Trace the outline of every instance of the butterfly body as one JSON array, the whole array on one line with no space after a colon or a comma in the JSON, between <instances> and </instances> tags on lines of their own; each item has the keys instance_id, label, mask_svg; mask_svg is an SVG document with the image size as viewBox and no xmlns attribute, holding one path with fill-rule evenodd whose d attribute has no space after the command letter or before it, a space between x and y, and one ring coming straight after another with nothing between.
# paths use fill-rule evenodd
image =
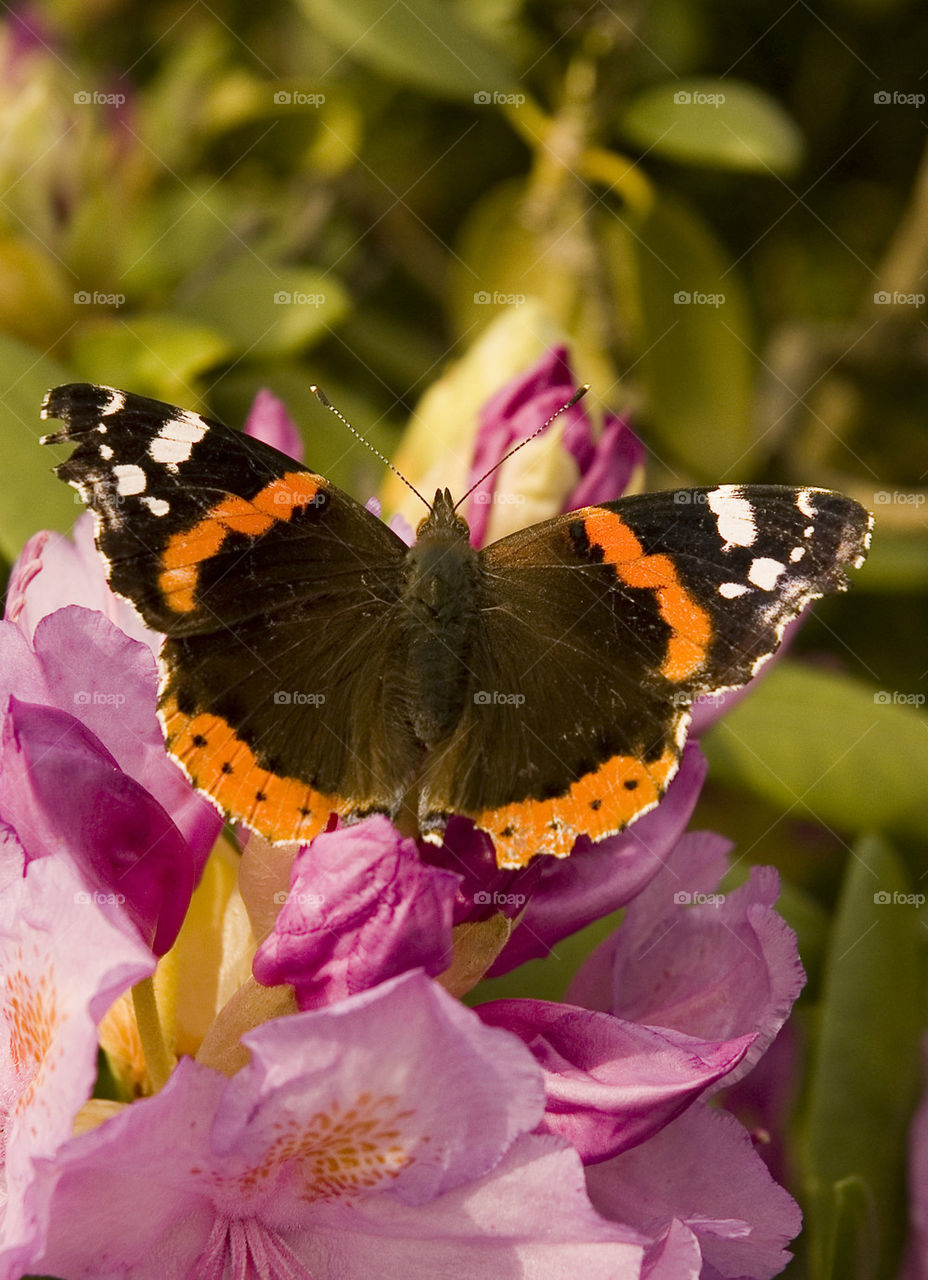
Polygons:
<instances>
[{"instance_id":1,"label":"butterfly body","mask_svg":"<svg viewBox=\"0 0 928 1280\"><path fill-rule=\"evenodd\" d=\"M730 485L634 496L556 516L477 551L447 489L438 492L411 548L347 494L275 450L196 414L109 388L75 383L49 392L43 412L67 424L50 442L77 446L57 470L96 512L96 538L113 589L132 602L148 626L163 633L159 710L169 752L221 809L273 841L309 840L336 814L348 822L378 811L394 817L413 804L421 834L438 841L450 816L464 814L491 837L499 866L520 867L540 852L566 856L581 834L596 840L617 831L657 804L678 766L694 699L745 684L776 649L786 624L812 599L847 586L845 568L862 563L869 540L870 518L856 502L822 489Z\"/></svg>"}]
</instances>

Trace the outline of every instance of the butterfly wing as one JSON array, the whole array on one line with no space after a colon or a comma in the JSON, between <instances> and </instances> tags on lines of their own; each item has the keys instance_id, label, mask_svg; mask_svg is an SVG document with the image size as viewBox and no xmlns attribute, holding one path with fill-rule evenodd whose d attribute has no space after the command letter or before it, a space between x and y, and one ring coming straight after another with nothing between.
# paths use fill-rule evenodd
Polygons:
<instances>
[{"instance_id":1,"label":"butterfly wing","mask_svg":"<svg viewBox=\"0 0 928 1280\"><path fill-rule=\"evenodd\" d=\"M464 813L492 837L500 866L521 866L540 851L565 856L582 833L597 840L622 828L658 803L678 765L694 698L745 684L776 649L786 625L812 599L847 586L845 567L862 563L869 541L870 517L857 503L829 491L762 486L724 487L636 496L567 514L504 538L484 551L480 636L471 659L474 692L455 731L431 761L420 795L420 826L435 837L450 813Z\"/></svg>"},{"instance_id":2,"label":"butterfly wing","mask_svg":"<svg viewBox=\"0 0 928 1280\"><path fill-rule=\"evenodd\" d=\"M326 480L261 442L188 411L110 388L75 383L49 392L42 415L64 420L66 427L46 441L77 445L56 473L77 489L96 515L96 538L113 590L130 600L149 626L164 633L159 708L170 752L219 807L274 841L307 839L324 827L332 811L352 818L371 811L396 812L417 754L391 707L390 662L402 624L397 602L406 547L383 523Z\"/></svg>"}]
</instances>

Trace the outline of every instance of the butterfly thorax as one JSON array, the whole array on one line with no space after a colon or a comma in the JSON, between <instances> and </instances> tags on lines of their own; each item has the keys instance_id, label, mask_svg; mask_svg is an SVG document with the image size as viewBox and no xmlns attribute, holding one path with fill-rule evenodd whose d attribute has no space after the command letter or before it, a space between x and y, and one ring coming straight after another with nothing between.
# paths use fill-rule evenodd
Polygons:
<instances>
[{"instance_id":1,"label":"butterfly thorax","mask_svg":"<svg viewBox=\"0 0 928 1280\"><path fill-rule=\"evenodd\" d=\"M405 611L405 660L408 704L415 735L426 746L439 742L455 728L471 688L469 657L479 616L477 605L480 573L479 555L470 544L468 523L454 512L450 491L437 491L431 512L419 525L416 542L407 553L401 603Z\"/></svg>"}]
</instances>

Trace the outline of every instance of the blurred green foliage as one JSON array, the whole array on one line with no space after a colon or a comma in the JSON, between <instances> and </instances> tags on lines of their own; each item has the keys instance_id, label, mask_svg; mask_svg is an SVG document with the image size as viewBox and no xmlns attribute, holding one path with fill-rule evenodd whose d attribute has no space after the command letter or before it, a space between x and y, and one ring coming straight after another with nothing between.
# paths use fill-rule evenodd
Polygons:
<instances>
[{"instance_id":1,"label":"blurred green foliage","mask_svg":"<svg viewBox=\"0 0 928 1280\"><path fill-rule=\"evenodd\" d=\"M699 819L732 836L742 857L776 862L791 882L783 898L809 961L810 1079L794 1159L809 1228L791 1275L893 1275L901 1244L904 1133L915 1090L915 1039L924 1022L925 931L907 906L866 907L872 891L925 888L928 775L928 593L928 311L928 201L923 68L928 12L910 0L832 0L823 7L660 0L609 6L517 0L305 0L201 5L58 0L6 11L0 26L0 434L7 488L0 509L0 550L9 564L27 534L44 525L66 530L77 511L39 445L38 403L45 387L69 378L97 380L211 411L238 425L261 385L282 395L305 432L310 462L364 499L380 481L376 465L307 394L315 380L379 447L391 450L424 391L507 307L546 317L537 332L569 335L577 374L611 410L629 410L650 452L649 485L756 480L835 485L877 512L873 552L849 596L822 603L786 662L706 739L712 768ZM577 946L533 969L535 993L560 993ZM468 410L523 365L509 352L481 376L480 395L456 388ZM466 441L440 440L452 475ZM870 1090L848 1059L886 1077ZM876 1162L866 1152L889 1135L893 1147ZM856 1129L854 1141L835 1142L836 1125Z\"/></svg>"}]
</instances>

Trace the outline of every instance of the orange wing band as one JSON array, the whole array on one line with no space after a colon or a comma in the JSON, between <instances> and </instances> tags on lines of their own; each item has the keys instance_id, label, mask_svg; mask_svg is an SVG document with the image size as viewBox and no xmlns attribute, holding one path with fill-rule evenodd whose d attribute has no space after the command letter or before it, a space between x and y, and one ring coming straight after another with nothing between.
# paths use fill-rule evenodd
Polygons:
<instances>
[{"instance_id":1,"label":"orange wing band","mask_svg":"<svg viewBox=\"0 0 928 1280\"><path fill-rule=\"evenodd\" d=\"M276 522L289 520L295 511L316 503L324 482L321 477L300 471L288 473L270 483L250 500L231 494L225 496L193 528L171 535L162 555L162 570L159 576L159 587L170 608L177 614L192 612L196 607L195 595L201 564L216 555L229 534L238 533L257 538Z\"/></svg>"},{"instance_id":2,"label":"orange wing band","mask_svg":"<svg viewBox=\"0 0 928 1280\"><path fill-rule=\"evenodd\" d=\"M630 587L651 589L656 593L661 616L671 631L660 672L666 679L676 682L684 681L696 673L706 662L713 633L709 615L679 581L672 560L664 554L646 554L634 532L617 514L602 508L590 508L584 516L584 526L589 543L601 548L607 561L613 565L620 580Z\"/></svg>"},{"instance_id":3,"label":"orange wing band","mask_svg":"<svg viewBox=\"0 0 928 1280\"><path fill-rule=\"evenodd\" d=\"M167 746L170 753L182 766L196 787L206 792L222 810L272 842L307 842L326 828L331 813L349 815L358 805L337 796L320 793L298 779L276 776L259 765L251 749L222 717L203 712L189 716L181 712L173 699L167 699L161 711Z\"/></svg>"},{"instance_id":4,"label":"orange wing band","mask_svg":"<svg viewBox=\"0 0 928 1280\"><path fill-rule=\"evenodd\" d=\"M498 866L505 868L523 867L537 854L544 853L566 858L579 835L585 834L595 841L617 832L658 803L678 766L678 756L673 748L668 748L659 759L647 764L631 756L615 756L574 782L564 795L544 800L528 800L469 815L476 825L492 837Z\"/></svg>"}]
</instances>

